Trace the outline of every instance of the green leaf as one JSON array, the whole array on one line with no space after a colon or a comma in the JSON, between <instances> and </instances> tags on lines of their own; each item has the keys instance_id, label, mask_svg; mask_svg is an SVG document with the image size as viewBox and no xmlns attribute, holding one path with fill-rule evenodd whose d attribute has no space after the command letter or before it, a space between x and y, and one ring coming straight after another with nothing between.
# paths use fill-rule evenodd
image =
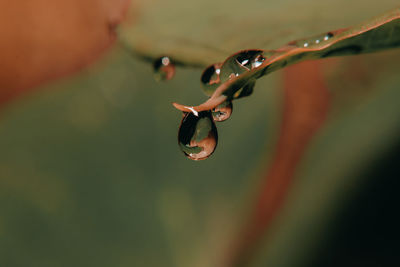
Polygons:
<instances>
[{"instance_id":1,"label":"green leaf","mask_svg":"<svg viewBox=\"0 0 400 267\"><path fill-rule=\"evenodd\" d=\"M146 58L154 59L162 55L168 55L176 61L189 65L199 65L206 66L216 62L221 62L233 53L245 49L276 49L292 41L354 25L361 23L395 8L399 2L395 0L383 0L375 4L366 3L362 0L355 0L350 2L343 0L327 0L322 3L314 0L307 0L299 2L294 0L278 1L265 1L251 0L247 1L231 0L216 1L212 0L196 1L173 0L169 1L157 0L153 1L142 1L138 12L136 8L132 12L134 19L134 23L127 23L120 28L120 38L125 47Z\"/></svg>"}]
</instances>

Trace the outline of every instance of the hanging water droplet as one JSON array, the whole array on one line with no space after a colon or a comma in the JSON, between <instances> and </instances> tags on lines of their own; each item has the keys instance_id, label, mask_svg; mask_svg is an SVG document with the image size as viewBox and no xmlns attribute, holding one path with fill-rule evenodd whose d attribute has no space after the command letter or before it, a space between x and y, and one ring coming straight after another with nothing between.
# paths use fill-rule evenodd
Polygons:
<instances>
[{"instance_id":1,"label":"hanging water droplet","mask_svg":"<svg viewBox=\"0 0 400 267\"><path fill-rule=\"evenodd\" d=\"M309 44L306 42L302 45L305 47L308 47Z\"/></svg>"},{"instance_id":2,"label":"hanging water droplet","mask_svg":"<svg viewBox=\"0 0 400 267\"><path fill-rule=\"evenodd\" d=\"M211 96L220 83L220 75L221 67L222 63L217 63L211 65L204 70L201 76L201 82L203 86L203 90L204 92L207 96Z\"/></svg>"},{"instance_id":3,"label":"hanging water droplet","mask_svg":"<svg viewBox=\"0 0 400 267\"><path fill-rule=\"evenodd\" d=\"M175 73L175 66L170 58L166 56L163 56L154 61L153 66L154 71L155 75L155 79L159 81L164 80L162 81L168 80L170 80L174 77Z\"/></svg>"},{"instance_id":4,"label":"hanging water droplet","mask_svg":"<svg viewBox=\"0 0 400 267\"><path fill-rule=\"evenodd\" d=\"M178 141L180 148L184 153L187 157L193 160L203 160L209 157L214 151L217 145L218 138L217 129L214 122L210 111L205 111L203 112L199 112L197 116L192 113L186 113L181 123L179 130L178 137Z\"/></svg>"},{"instance_id":5,"label":"hanging water droplet","mask_svg":"<svg viewBox=\"0 0 400 267\"><path fill-rule=\"evenodd\" d=\"M233 106L231 101L225 101L212 110L212 114L214 121L221 122L226 120L230 118L231 115L233 110Z\"/></svg>"}]
</instances>

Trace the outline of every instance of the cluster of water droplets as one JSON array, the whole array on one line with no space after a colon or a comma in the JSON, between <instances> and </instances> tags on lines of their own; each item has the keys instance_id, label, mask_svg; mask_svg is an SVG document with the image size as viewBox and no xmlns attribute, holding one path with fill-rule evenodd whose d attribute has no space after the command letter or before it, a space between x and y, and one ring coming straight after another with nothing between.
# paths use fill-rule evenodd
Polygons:
<instances>
[{"instance_id":1,"label":"cluster of water droplets","mask_svg":"<svg viewBox=\"0 0 400 267\"><path fill-rule=\"evenodd\" d=\"M321 35L310 38L304 40L300 40L293 43L295 45L298 47L310 48L316 45L319 45L327 41L333 37L333 33L330 32L323 35Z\"/></svg>"},{"instance_id":2,"label":"cluster of water droplets","mask_svg":"<svg viewBox=\"0 0 400 267\"><path fill-rule=\"evenodd\" d=\"M193 109L192 112L185 112L179 129L178 138L178 142L181 149L187 157L193 160L202 160L208 158L215 150L218 140L218 133L214 122L220 122L228 120L232 116L233 107L232 100L248 96L252 94L256 80L254 77L247 79L243 79L223 92L227 100L212 110L206 111L198 112ZM202 89L205 94L210 97L220 85L253 69L261 67L266 59L272 55L274 51L267 51L254 49L241 51L229 57L222 63L216 63L209 66L203 71L201 78ZM162 56L156 60L153 64L155 75L157 80L168 80L172 79L175 73L175 66L172 60L166 56ZM303 48L311 48L314 46L320 45L332 38L334 34L330 32L325 34L289 43L288 45Z\"/></svg>"},{"instance_id":3,"label":"cluster of water droplets","mask_svg":"<svg viewBox=\"0 0 400 267\"><path fill-rule=\"evenodd\" d=\"M208 158L215 150L218 140L218 134L215 122L222 122L227 120L231 117L233 109L232 100L251 95L255 84L255 80L249 80L244 85L239 88L234 88L234 92L231 91L226 93L228 99L214 109L209 111L185 113L180 126L178 136L179 147L187 157L193 160L202 160ZM211 96L221 84L250 70L261 66L265 60L264 51L260 50L246 50L235 54L226 59L224 63L219 63L213 64L206 68L202 73L201 80L203 91L207 96Z\"/></svg>"}]
</instances>

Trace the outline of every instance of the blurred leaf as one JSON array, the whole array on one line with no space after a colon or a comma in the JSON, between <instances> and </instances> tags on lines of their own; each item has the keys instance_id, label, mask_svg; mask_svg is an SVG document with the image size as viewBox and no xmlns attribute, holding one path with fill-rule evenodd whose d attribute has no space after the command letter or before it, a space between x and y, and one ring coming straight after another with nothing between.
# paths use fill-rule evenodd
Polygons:
<instances>
[{"instance_id":1,"label":"blurred leaf","mask_svg":"<svg viewBox=\"0 0 400 267\"><path fill-rule=\"evenodd\" d=\"M358 24L390 10L395 8L399 3L395 0L385 0L366 4L363 0L344 1L330 0L322 2L308 0L299 2L294 0L278 1L260 1L256 0L242 1L235 0L231 1L216 1L212 0L196 1L171 0L171 1L154 0L141 2L141 7L135 27L128 23L120 29L120 37L126 46L142 56L154 59L161 55L167 55L178 61L188 65L206 65L222 61L230 55L240 50L249 49L275 49L282 46L291 41Z\"/></svg>"},{"instance_id":2,"label":"blurred leaf","mask_svg":"<svg viewBox=\"0 0 400 267\"><path fill-rule=\"evenodd\" d=\"M0 5L0 29L1 35L0 40L0 104L18 95L25 91L41 84L72 73L93 62L112 45L115 39L115 27L121 20L129 4L130 0L61 0L57 1L37 0L11 1L1 0Z\"/></svg>"},{"instance_id":3,"label":"blurred leaf","mask_svg":"<svg viewBox=\"0 0 400 267\"><path fill-rule=\"evenodd\" d=\"M345 84L329 79L328 88L331 88L333 95L333 107L330 114L322 128L312 141L295 174L294 181L285 204L265 238L263 247L251 266L300 266L317 258L318 247L331 229L335 227L333 224L341 210L350 204L351 196L359 193L363 188L369 173L374 170L370 168L398 143L400 130L399 121L400 110L396 100L399 96L400 79L397 73L400 54L399 50L349 59L337 65L338 70L347 64L350 66L359 61L369 66L364 76L373 78L365 85L365 79L349 80ZM362 86L356 97L347 95L347 101L352 100L352 105L343 105L343 99L336 97L336 87L350 92L358 87ZM379 251L374 249L368 253L361 253L359 258L351 262L374 258ZM380 248L380 243L369 243L370 248ZM385 68L378 73L374 73L377 65ZM391 236L381 236L382 240L390 240ZM345 76L330 73L336 78ZM370 229L371 234L380 229ZM358 71L353 67L352 76ZM372 218L378 222L380 217ZM350 262L344 266L353 266ZM378 174L374 179L380 179ZM392 228L389 232L398 230ZM366 266L377 266L370 264Z\"/></svg>"}]
</instances>

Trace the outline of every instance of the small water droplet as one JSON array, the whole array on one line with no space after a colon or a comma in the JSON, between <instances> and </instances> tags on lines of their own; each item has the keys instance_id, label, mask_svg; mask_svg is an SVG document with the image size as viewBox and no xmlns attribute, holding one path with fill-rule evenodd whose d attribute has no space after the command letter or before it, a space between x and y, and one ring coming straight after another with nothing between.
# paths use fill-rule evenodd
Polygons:
<instances>
[{"instance_id":1,"label":"small water droplet","mask_svg":"<svg viewBox=\"0 0 400 267\"><path fill-rule=\"evenodd\" d=\"M321 43L320 42L320 40L318 39L314 42L317 44Z\"/></svg>"},{"instance_id":2,"label":"small water droplet","mask_svg":"<svg viewBox=\"0 0 400 267\"><path fill-rule=\"evenodd\" d=\"M307 42L303 44L304 47L308 47L309 44Z\"/></svg>"},{"instance_id":3,"label":"small water droplet","mask_svg":"<svg viewBox=\"0 0 400 267\"><path fill-rule=\"evenodd\" d=\"M170 58L166 56L163 56L154 61L153 66L154 71L156 80L161 81L170 80L174 77L175 73L175 66Z\"/></svg>"},{"instance_id":4,"label":"small water droplet","mask_svg":"<svg viewBox=\"0 0 400 267\"><path fill-rule=\"evenodd\" d=\"M264 51L255 49L253 50L244 50L232 55L225 60L221 67L220 72L220 78L221 82L224 82L252 69L260 66L265 60Z\"/></svg>"},{"instance_id":5,"label":"small water droplet","mask_svg":"<svg viewBox=\"0 0 400 267\"><path fill-rule=\"evenodd\" d=\"M201 76L201 82L203 86L203 90L204 92L207 96L211 96L220 83L220 77L221 67L222 63L217 63L209 66L204 70Z\"/></svg>"},{"instance_id":6,"label":"small water droplet","mask_svg":"<svg viewBox=\"0 0 400 267\"><path fill-rule=\"evenodd\" d=\"M212 111L212 113L214 121L219 122L225 121L225 120L229 119L231 115L233 110L233 106L231 101L225 101L225 102L219 105L215 108Z\"/></svg>"},{"instance_id":7,"label":"small water droplet","mask_svg":"<svg viewBox=\"0 0 400 267\"><path fill-rule=\"evenodd\" d=\"M189 159L196 160L203 160L209 157L214 151L217 145L218 140L218 136L217 129L214 122L210 111L198 112L198 116L196 116L192 113L186 113L183 118L179 130L178 137L178 141L180 148L183 152Z\"/></svg>"},{"instance_id":8,"label":"small water droplet","mask_svg":"<svg viewBox=\"0 0 400 267\"><path fill-rule=\"evenodd\" d=\"M327 33L324 37L324 39L325 41L333 37L333 34L329 32L330 33Z\"/></svg>"}]
</instances>

